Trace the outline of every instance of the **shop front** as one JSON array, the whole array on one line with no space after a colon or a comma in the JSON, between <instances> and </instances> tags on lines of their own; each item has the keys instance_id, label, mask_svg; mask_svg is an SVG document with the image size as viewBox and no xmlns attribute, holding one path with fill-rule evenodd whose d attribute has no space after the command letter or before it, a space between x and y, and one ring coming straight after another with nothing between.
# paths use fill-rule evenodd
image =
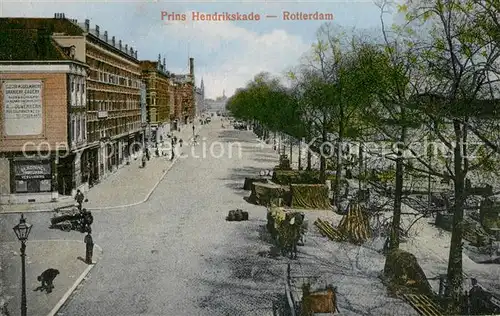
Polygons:
<instances>
[{"instance_id":1,"label":"shop front","mask_svg":"<svg viewBox=\"0 0 500 316\"><path fill-rule=\"evenodd\" d=\"M57 190L57 181L53 173L52 162L51 158L38 160L18 160L14 158L10 161L11 181L11 194L16 201L17 202L47 202L53 200L52 192Z\"/></svg>"}]
</instances>

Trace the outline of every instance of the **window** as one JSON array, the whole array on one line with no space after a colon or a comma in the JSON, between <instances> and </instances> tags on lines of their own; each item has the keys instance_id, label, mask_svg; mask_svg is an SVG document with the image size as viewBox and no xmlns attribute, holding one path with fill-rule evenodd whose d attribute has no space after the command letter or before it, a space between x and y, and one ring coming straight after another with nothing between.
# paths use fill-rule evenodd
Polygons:
<instances>
[{"instance_id":1,"label":"window","mask_svg":"<svg viewBox=\"0 0 500 316\"><path fill-rule=\"evenodd\" d=\"M79 92L80 90L80 84L77 83L76 86L76 92Z\"/></svg>"},{"instance_id":2,"label":"window","mask_svg":"<svg viewBox=\"0 0 500 316\"><path fill-rule=\"evenodd\" d=\"M74 92L75 90L75 84L74 80L71 80L71 92Z\"/></svg>"},{"instance_id":3,"label":"window","mask_svg":"<svg viewBox=\"0 0 500 316\"><path fill-rule=\"evenodd\" d=\"M75 138L76 141L80 141L81 139L81 133L80 135L81 129L80 130L81 124L81 119L78 117L76 121L76 125Z\"/></svg>"},{"instance_id":4,"label":"window","mask_svg":"<svg viewBox=\"0 0 500 316\"><path fill-rule=\"evenodd\" d=\"M75 134L76 136L75 132L76 128L75 124L75 120L76 119L72 118L71 123L71 139L74 143L75 139Z\"/></svg>"}]
</instances>

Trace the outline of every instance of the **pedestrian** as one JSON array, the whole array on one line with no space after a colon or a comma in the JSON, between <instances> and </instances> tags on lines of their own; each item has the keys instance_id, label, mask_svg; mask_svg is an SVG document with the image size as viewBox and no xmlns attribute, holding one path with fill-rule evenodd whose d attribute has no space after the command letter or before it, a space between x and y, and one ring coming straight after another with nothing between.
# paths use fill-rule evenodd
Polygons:
<instances>
[{"instance_id":1,"label":"pedestrian","mask_svg":"<svg viewBox=\"0 0 500 316\"><path fill-rule=\"evenodd\" d=\"M184 140L180 139L179 142L180 147L182 147L183 141Z\"/></svg>"},{"instance_id":2,"label":"pedestrian","mask_svg":"<svg viewBox=\"0 0 500 316\"><path fill-rule=\"evenodd\" d=\"M480 315L487 314L488 308L488 303L489 297L488 292L478 284L477 279L473 278L471 279L472 287L469 292L470 314L475 315Z\"/></svg>"},{"instance_id":3,"label":"pedestrian","mask_svg":"<svg viewBox=\"0 0 500 316\"><path fill-rule=\"evenodd\" d=\"M195 135L195 128L194 123L192 127L193 135Z\"/></svg>"},{"instance_id":4,"label":"pedestrian","mask_svg":"<svg viewBox=\"0 0 500 316\"><path fill-rule=\"evenodd\" d=\"M150 155L148 147L147 149L146 147L145 152L147 161L151 160L150 159Z\"/></svg>"},{"instance_id":5,"label":"pedestrian","mask_svg":"<svg viewBox=\"0 0 500 316\"><path fill-rule=\"evenodd\" d=\"M93 222L93 216L91 212L84 208L82 211L82 232L86 232L91 231L91 226Z\"/></svg>"},{"instance_id":6,"label":"pedestrian","mask_svg":"<svg viewBox=\"0 0 500 316\"><path fill-rule=\"evenodd\" d=\"M85 262L88 264L92 264L93 262L92 260L94 243L91 235L91 231L90 229L84 239L84 241L86 245L86 257Z\"/></svg>"},{"instance_id":7,"label":"pedestrian","mask_svg":"<svg viewBox=\"0 0 500 316\"><path fill-rule=\"evenodd\" d=\"M54 287L53 282L56 277L60 272L56 269L50 268L46 270L39 276L37 278L38 281L41 282L41 286L40 286L34 290L36 291L38 290L42 291L46 289L47 293L52 293L51 292Z\"/></svg>"},{"instance_id":8,"label":"pedestrian","mask_svg":"<svg viewBox=\"0 0 500 316\"><path fill-rule=\"evenodd\" d=\"M81 210L82 208L82 204L84 200L84 196L82 192L78 189L76 194L75 197L76 202L77 200L78 205L78 209Z\"/></svg>"}]
</instances>

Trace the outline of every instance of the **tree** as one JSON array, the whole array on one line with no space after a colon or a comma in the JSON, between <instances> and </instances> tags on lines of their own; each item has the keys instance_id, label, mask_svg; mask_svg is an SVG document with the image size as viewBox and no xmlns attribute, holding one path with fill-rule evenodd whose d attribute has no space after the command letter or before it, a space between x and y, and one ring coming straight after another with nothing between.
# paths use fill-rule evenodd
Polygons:
<instances>
[{"instance_id":1,"label":"tree","mask_svg":"<svg viewBox=\"0 0 500 316\"><path fill-rule=\"evenodd\" d=\"M500 54L498 45L490 28L476 27L485 21L486 15L481 13L484 9L478 2L453 0L424 0L417 3L409 1L399 9L405 13L411 25L429 30L430 37L428 38L419 59L425 65L426 85L426 93L416 97L416 106L426 118L426 125L447 148L451 153L450 159L451 165L446 165L454 185L453 225L448 264L448 285L446 294L450 299L449 311L454 314L460 313L460 300L462 293L462 246L465 191L465 180L470 169L479 167L479 165L470 165L468 142L469 138L468 127L472 117L477 116L476 107L470 107L488 91L490 73Z\"/></svg>"},{"instance_id":2,"label":"tree","mask_svg":"<svg viewBox=\"0 0 500 316\"><path fill-rule=\"evenodd\" d=\"M318 31L318 37L312 48L312 52L307 64L303 66L299 74L298 83L296 87L300 89L302 112L307 114L305 126L309 128L309 132L314 140L311 144L314 150L320 154L320 179L323 183L326 179L327 157L335 154L336 159L335 193L336 206L340 208L340 186L342 167L342 151L345 139L355 137L360 133L358 115L361 108L365 105L363 99L364 95L355 90L360 84L357 78L352 72L357 64L357 57L353 48L359 43L355 36L349 37L342 33L334 33L332 24L325 24ZM330 135L336 135L335 146L329 146Z\"/></svg>"}]
</instances>

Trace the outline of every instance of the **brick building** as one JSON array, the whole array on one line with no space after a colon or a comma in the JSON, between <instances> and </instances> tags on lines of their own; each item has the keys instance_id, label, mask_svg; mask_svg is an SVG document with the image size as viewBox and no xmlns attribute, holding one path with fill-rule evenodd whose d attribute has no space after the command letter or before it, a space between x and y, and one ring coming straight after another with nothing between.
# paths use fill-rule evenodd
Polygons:
<instances>
[{"instance_id":1,"label":"brick building","mask_svg":"<svg viewBox=\"0 0 500 316\"><path fill-rule=\"evenodd\" d=\"M70 194L72 189L79 181L79 162L74 159L75 153L82 150L86 145L86 78L88 69L87 65L74 59L75 51L71 48L63 49L51 38L50 33L43 29L31 28L38 24L23 25L0 18L0 110L3 114L0 127L0 203L47 202L58 198L58 194Z\"/></svg>"},{"instance_id":2,"label":"brick building","mask_svg":"<svg viewBox=\"0 0 500 316\"><path fill-rule=\"evenodd\" d=\"M175 92L174 107L170 117L173 126L178 128L182 125L190 123L196 115L196 109L194 65L194 58L189 58L189 74L173 75L173 80L175 84Z\"/></svg>"},{"instance_id":3,"label":"brick building","mask_svg":"<svg viewBox=\"0 0 500 316\"><path fill-rule=\"evenodd\" d=\"M196 116L200 116L206 111L204 99L205 101L205 95L203 78L202 77L200 87L196 87L195 101L196 115Z\"/></svg>"},{"instance_id":4,"label":"brick building","mask_svg":"<svg viewBox=\"0 0 500 316\"><path fill-rule=\"evenodd\" d=\"M60 163L67 166L79 165L73 169L63 168L74 175L72 181L65 180L64 195L69 191L65 188L71 186L73 190L87 183L91 184L106 176L129 159L129 154L136 155L143 141L143 128L141 124L141 104L140 100L141 70L137 55L137 51L113 37L108 37L107 31L101 32L98 25L91 29L89 19L80 25L76 20L66 19L64 14L55 14L55 18L0 18L0 30L33 30L46 35L30 41L37 43L45 40L57 45L57 49L69 52L75 62L89 65L84 93L86 100L86 118L75 118L70 120L69 126L77 126L86 120L85 131L87 135L86 144L74 151ZM68 85L79 89L81 83L69 81Z\"/></svg>"},{"instance_id":5,"label":"brick building","mask_svg":"<svg viewBox=\"0 0 500 316\"><path fill-rule=\"evenodd\" d=\"M175 103L175 87L172 79L172 75L166 70L165 58L161 64L161 56L159 56L157 61L141 61L142 75L142 79L146 86L147 121L149 130L148 140L155 144L162 142L170 131L170 118L171 108Z\"/></svg>"}]
</instances>

